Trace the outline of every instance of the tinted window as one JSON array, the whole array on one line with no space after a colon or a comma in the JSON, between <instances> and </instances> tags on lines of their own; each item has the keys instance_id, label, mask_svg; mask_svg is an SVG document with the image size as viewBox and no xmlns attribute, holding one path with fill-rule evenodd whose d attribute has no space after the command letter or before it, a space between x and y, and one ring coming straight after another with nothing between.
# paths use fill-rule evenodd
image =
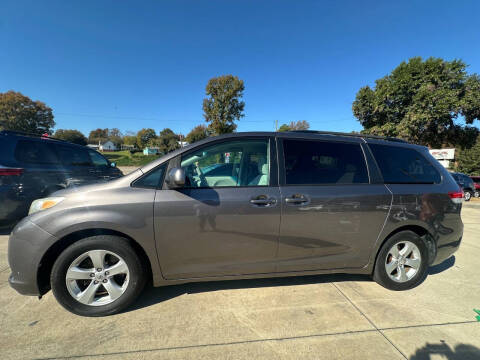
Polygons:
<instances>
[{"instance_id":1,"label":"tinted window","mask_svg":"<svg viewBox=\"0 0 480 360\"><path fill-rule=\"evenodd\" d=\"M53 164L58 163L58 159L54 151L52 144L45 141L39 141L19 140L16 147L15 152L15 158L20 162L30 163L47 164Z\"/></svg>"},{"instance_id":2,"label":"tinted window","mask_svg":"<svg viewBox=\"0 0 480 360\"><path fill-rule=\"evenodd\" d=\"M162 165L154 169L138 180L134 182L133 186L137 187L154 188L160 187L161 182L163 178L167 164L162 164Z\"/></svg>"},{"instance_id":3,"label":"tinted window","mask_svg":"<svg viewBox=\"0 0 480 360\"><path fill-rule=\"evenodd\" d=\"M91 165L91 161L87 151L81 148L72 147L68 146L60 145L56 144L55 146L58 156L63 164L69 166L87 166Z\"/></svg>"},{"instance_id":4,"label":"tinted window","mask_svg":"<svg viewBox=\"0 0 480 360\"><path fill-rule=\"evenodd\" d=\"M440 174L433 166L421 153L414 149L395 146L373 144L369 144L383 175L385 183L404 183L408 184L415 183L439 183L441 180Z\"/></svg>"},{"instance_id":5,"label":"tinted window","mask_svg":"<svg viewBox=\"0 0 480 360\"><path fill-rule=\"evenodd\" d=\"M345 184L368 183L368 175L364 158L363 152L359 144L327 142L316 141L284 140L284 149L286 184Z\"/></svg>"},{"instance_id":6,"label":"tinted window","mask_svg":"<svg viewBox=\"0 0 480 360\"><path fill-rule=\"evenodd\" d=\"M468 185L471 186L472 186L473 182L473 180L469 177L466 175L462 175L463 179L463 182Z\"/></svg>"},{"instance_id":7,"label":"tinted window","mask_svg":"<svg viewBox=\"0 0 480 360\"><path fill-rule=\"evenodd\" d=\"M102 155L95 151L89 150L89 154L92 162L95 166L100 167L104 167L109 165L108 162Z\"/></svg>"},{"instance_id":8,"label":"tinted window","mask_svg":"<svg viewBox=\"0 0 480 360\"><path fill-rule=\"evenodd\" d=\"M218 187L241 186L269 186L269 145L268 140L264 140L245 140L224 142L202 148L186 155L182 156L181 166L186 171L186 187Z\"/></svg>"}]
</instances>

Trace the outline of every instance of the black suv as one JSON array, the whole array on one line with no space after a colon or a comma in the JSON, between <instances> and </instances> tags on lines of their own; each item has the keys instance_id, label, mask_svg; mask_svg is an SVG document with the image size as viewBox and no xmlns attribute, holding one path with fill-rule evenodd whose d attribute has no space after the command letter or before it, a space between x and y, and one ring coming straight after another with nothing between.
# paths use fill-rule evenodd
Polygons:
<instances>
[{"instance_id":1,"label":"black suv","mask_svg":"<svg viewBox=\"0 0 480 360\"><path fill-rule=\"evenodd\" d=\"M9 131L0 131L0 227L10 226L28 214L29 207L33 200L44 197L55 191L76 185L100 181L104 181L122 176L122 172L99 153L87 147L48 137L44 137Z\"/></svg>"},{"instance_id":2,"label":"black suv","mask_svg":"<svg viewBox=\"0 0 480 360\"><path fill-rule=\"evenodd\" d=\"M461 173L451 173L452 176L460 187L463 189L465 196L465 201L469 201L474 194L475 192L475 185L473 180L468 175Z\"/></svg>"}]
</instances>

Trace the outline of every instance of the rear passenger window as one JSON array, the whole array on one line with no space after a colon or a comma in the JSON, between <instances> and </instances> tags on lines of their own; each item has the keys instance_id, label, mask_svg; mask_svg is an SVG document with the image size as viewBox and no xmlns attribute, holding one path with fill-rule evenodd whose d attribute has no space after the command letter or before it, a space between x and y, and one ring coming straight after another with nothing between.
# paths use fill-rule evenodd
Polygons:
<instances>
[{"instance_id":1,"label":"rear passenger window","mask_svg":"<svg viewBox=\"0 0 480 360\"><path fill-rule=\"evenodd\" d=\"M382 172L385 183L410 184L427 184L438 183L442 180L439 173L434 167L421 153L414 149L401 147L375 144L368 144Z\"/></svg>"},{"instance_id":2,"label":"rear passenger window","mask_svg":"<svg viewBox=\"0 0 480 360\"><path fill-rule=\"evenodd\" d=\"M286 177L285 181L287 185L328 184L360 184L369 182L367 170L363 152L359 144L348 143L294 140L284 140L285 173Z\"/></svg>"},{"instance_id":3,"label":"rear passenger window","mask_svg":"<svg viewBox=\"0 0 480 360\"><path fill-rule=\"evenodd\" d=\"M54 164L58 163L58 159L51 144L46 141L40 141L18 140L15 151L15 157L17 161L26 163L47 164Z\"/></svg>"},{"instance_id":4,"label":"rear passenger window","mask_svg":"<svg viewBox=\"0 0 480 360\"><path fill-rule=\"evenodd\" d=\"M87 150L80 148L73 147L60 145L56 145L56 149L61 162L65 165L70 166L91 166L91 161L90 157L88 154Z\"/></svg>"}]
</instances>

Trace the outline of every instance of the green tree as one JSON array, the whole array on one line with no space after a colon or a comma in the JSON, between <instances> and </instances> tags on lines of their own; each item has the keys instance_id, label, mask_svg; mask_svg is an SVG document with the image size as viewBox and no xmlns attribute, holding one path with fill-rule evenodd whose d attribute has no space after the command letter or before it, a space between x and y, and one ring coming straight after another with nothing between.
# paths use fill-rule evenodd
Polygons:
<instances>
[{"instance_id":1,"label":"green tree","mask_svg":"<svg viewBox=\"0 0 480 360\"><path fill-rule=\"evenodd\" d=\"M133 145L137 146L137 139L136 135L125 135L123 138L123 143L127 145Z\"/></svg>"},{"instance_id":2,"label":"green tree","mask_svg":"<svg viewBox=\"0 0 480 360\"><path fill-rule=\"evenodd\" d=\"M297 121L293 121L289 123L291 124L282 124L279 129L278 131L282 132L284 131L303 130L307 130L310 128L310 124L305 120L301 120Z\"/></svg>"},{"instance_id":3,"label":"green tree","mask_svg":"<svg viewBox=\"0 0 480 360\"><path fill-rule=\"evenodd\" d=\"M373 134L388 136L397 136L413 142L435 147L450 145L465 147L473 145L478 134L478 129L469 125L463 126L455 122L460 117L464 117L466 124L472 124L475 119L480 119L480 78L477 74L467 75L465 63L459 60L447 61L437 58L429 58L423 62L422 57L413 57L407 62L403 62L388 75L376 81L373 89L368 86L362 87L358 92L352 107L354 115L364 128L363 132Z\"/></svg>"},{"instance_id":4,"label":"green tree","mask_svg":"<svg viewBox=\"0 0 480 360\"><path fill-rule=\"evenodd\" d=\"M9 130L20 131L35 134L42 134L46 133L52 135L52 130L55 125L54 117L51 108L41 101L34 101L19 92L8 91L5 93L0 93L0 130Z\"/></svg>"},{"instance_id":5,"label":"green tree","mask_svg":"<svg viewBox=\"0 0 480 360\"><path fill-rule=\"evenodd\" d=\"M87 138L80 131L71 129L59 129L55 131L54 136L56 138L67 141L77 144L82 145L87 145Z\"/></svg>"},{"instance_id":6,"label":"green tree","mask_svg":"<svg viewBox=\"0 0 480 360\"><path fill-rule=\"evenodd\" d=\"M121 144L123 144L123 135L121 131L117 128L111 128L113 129L108 129L108 140L112 141L117 147L120 147Z\"/></svg>"},{"instance_id":7,"label":"green tree","mask_svg":"<svg viewBox=\"0 0 480 360\"><path fill-rule=\"evenodd\" d=\"M199 141L209 136L207 127L204 125L198 125L192 129L187 135L185 139L185 141L191 144L195 142Z\"/></svg>"},{"instance_id":8,"label":"green tree","mask_svg":"<svg viewBox=\"0 0 480 360\"><path fill-rule=\"evenodd\" d=\"M244 82L237 77L232 75L223 75L209 80L205 90L208 97L203 100L203 104L204 118L208 124L208 129L211 134L217 135L234 132L238 126L234 123L244 116L243 112L245 104L241 99L243 96L244 86Z\"/></svg>"},{"instance_id":9,"label":"green tree","mask_svg":"<svg viewBox=\"0 0 480 360\"><path fill-rule=\"evenodd\" d=\"M468 149L461 149L457 150L456 159L457 164L456 165L456 170L459 172L465 173L469 175L480 175L480 136L479 136L474 146Z\"/></svg>"},{"instance_id":10,"label":"green tree","mask_svg":"<svg viewBox=\"0 0 480 360\"><path fill-rule=\"evenodd\" d=\"M109 129L108 128L102 129L100 128L96 128L98 129L93 130L89 133L88 140L89 144L97 144L102 143L108 140L109 133Z\"/></svg>"},{"instance_id":11,"label":"green tree","mask_svg":"<svg viewBox=\"0 0 480 360\"><path fill-rule=\"evenodd\" d=\"M278 130L280 132L291 131L292 129L288 126L290 125L284 124L282 124Z\"/></svg>"},{"instance_id":12,"label":"green tree","mask_svg":"<svg viewBox=\"0 0 480 360\"><path fill-rule=\"evenodd\" d=\"M180 136L176 134L169 128L164 128L160 133L159 137L154 140L153 144L159 147L160 152L165 154L180 148L179 140L180 142Z\"/></svg>"},{"instance_id":13,"label":"green tree","mask_svg":"<svg viewBox=\"0 0 480 360\"><path fill-rule=\"evenodd\" d=\"M155 130L154 130L150 128L144 128L139 131L138 132L136 138L137 139L136 143L138 148L143 150L146 146L151 144L151 139L156 139L157 137Z\"/></svg>"}]
</instances>

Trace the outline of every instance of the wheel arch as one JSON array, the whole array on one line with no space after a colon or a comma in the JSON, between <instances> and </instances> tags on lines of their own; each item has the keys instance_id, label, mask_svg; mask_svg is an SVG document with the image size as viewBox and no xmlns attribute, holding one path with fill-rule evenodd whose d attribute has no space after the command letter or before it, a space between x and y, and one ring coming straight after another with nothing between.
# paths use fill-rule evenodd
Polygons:
<instances>
[{"instance_id":1,"label":"wheel arch","mask_svg":"<svg viewBox=\"0 0 480 360\"><path fill-rule=\"evenodd\" d=\"M376 249L375 256L373 260L372 269L372 274L376 265L378 256L384 244L394 235L400 232L405 231L411 231L418 235L425 243L429 252L428 261L430 265L434 261L436 254L436 246L435 241L433 236L428 229L419 225L407 225L401 226L391 231L383 240Z\"/></svg>"},{"instance_id":2,"label":"wheel arch","mask_svg":"<svg viewBox=\"0 0 480 360\"><path fill-rule=\"evenodd\" d=\"M103 228L92 228L80 230L67 234L57 241L46 251L41 260L37 272L37 283L40 294L42 295L50 290L50 278L53 265L58 257L67 247L80 240L87 237L99 235L115 235L127 239L134 250L144 264L148 279L149 281L152 277L152 266L149 258L141 245L131 237L124 233L115 230Z\"/></svg>"}]
</instances>

